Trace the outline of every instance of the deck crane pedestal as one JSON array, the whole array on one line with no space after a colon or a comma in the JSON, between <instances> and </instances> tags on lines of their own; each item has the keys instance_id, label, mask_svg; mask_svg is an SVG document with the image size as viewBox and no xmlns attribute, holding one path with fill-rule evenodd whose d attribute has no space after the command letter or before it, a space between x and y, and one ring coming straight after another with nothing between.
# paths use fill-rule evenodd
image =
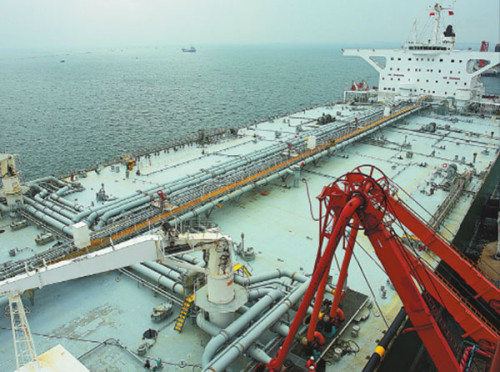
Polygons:
<instances>
[{"instance_id":1,"label":"deck crane pedestal","mask_svg":"<svg viewBox=\"0 0 500 372\"><path fill-rule=\"evenodd\" d=\"M402 301L407 314L413 325L412 330L417 332L435 365L439 371L461 371L459 363L461 352L455 348L446 327L437 315L437 304L446 309L463 331L460 336L482 346L484 354L492 355L500 339L500 331L479 314L447 281L432 270L418 254L409 247L397 236L396 231L405 228L411 231L424 245L452 268L475 293L475 299L481 299L497 317L500 298L500 290L478 271L472 262L448 244L396 196L397 189L378 168L366 165L356 168L325 187L318 197L320 204L320 241L311 282L296 313L289 332L277 354L267 366L270 371L280 371L309 307L314 299L314 306L306 337L308 343L313 344L318 334L317 326L331 263L338 245L349 226L350 232L345 249L345 255L340 271L336 288L343 289L358 230L364 230L385 270ZM341 315L338 309L342 290L337 290L334 294L329 313L321 320L335 323ZM327 246L322 250L323 242Z\"/></svg>"}]
</instances>

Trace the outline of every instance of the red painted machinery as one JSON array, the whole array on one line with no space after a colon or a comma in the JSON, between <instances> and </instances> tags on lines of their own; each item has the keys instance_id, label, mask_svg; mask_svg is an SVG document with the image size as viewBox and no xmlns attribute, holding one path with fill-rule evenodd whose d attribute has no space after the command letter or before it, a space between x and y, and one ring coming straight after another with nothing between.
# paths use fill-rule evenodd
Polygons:
<instances>
[{"instance_id":1,"label":"red painted machinery","mask_svg":"<svg viewBox=\"0 0 500 372\"><path fill-rule=\"evenodd\" d=\"M343 289L358 230L362 229L370 241L378 257L404 305L407 314L413 325L412 330L417 332L438 370L443 371L457 371L461 369L458 359L463 358L452 346L445 326L438 321L436 303L446 309L463 331L460 336L482 346L483 353L491 356L500 338L499 330L475 311L446 280L431 269L420 256L397 236L396 231L407 229L418 238L425 247L432 251L459 275L475 293L474 298L484 302L498 316L500 300L500 290L481 274L469 260L458 251L450 246L396 196L396 188L381 171L372 166L360 166L323 189L318 198L320 202L320 242L311 281L290 328L289 333L277 355L268 365L270 371L279 371L285 360L308 309L314 298L314 305L306 340L311 344L318 341L317 325L331 263L340 240L344 239L345 254L336 288ZM322 318L335 324L343 315L339 308L342 291L336 289L329 312ZM350 234L345 239L346 227L350 227Z\"/></svg>"}]
</instances>

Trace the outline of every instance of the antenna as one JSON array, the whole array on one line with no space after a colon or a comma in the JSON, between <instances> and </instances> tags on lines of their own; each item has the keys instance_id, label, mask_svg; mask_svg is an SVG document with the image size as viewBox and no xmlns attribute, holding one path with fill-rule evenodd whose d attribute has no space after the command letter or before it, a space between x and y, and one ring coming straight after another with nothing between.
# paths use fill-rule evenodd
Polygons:
<instances>
[{"instance_id":1,"label":"antenna","mask_svg":"<svg viewBox=\"0 0 500 372\"><path fill-rule=\"evenodd\" d=\"M453 5L445 7L442 6L440 1L437 1L433 7L429 7L430 13L430 17L434 16L435 18L435 23L432 42L434 44L438 44L439 27L441 16L441 12L444 10L448 10L449 15L454 15L453 8L455 2L454 0Z\"/></svg>"}]
</instances>

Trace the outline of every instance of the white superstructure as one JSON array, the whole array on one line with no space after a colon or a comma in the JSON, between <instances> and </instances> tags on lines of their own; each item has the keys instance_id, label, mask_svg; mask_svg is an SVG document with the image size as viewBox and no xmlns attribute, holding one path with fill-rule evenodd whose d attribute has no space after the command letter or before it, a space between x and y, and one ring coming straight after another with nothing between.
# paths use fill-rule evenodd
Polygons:
<instances>
[{"instance_id":1,"label":"white superstructure","mask_svg":"<svg viewBox=\"0 0 500 372\"><path fill-rule=\"evenodd\" d=\"M451 8L445 8L436 3L431 9L430 16L435 18L435 25L432 37L425 41L418 41L416 37L399 49L343 49L343 54L347 56L360 56L379 72L378 96L380 100L387 100L398 96L405 98L409 97L428 96L445 99L452 98L460 105L475 99L479 99L484 93L484 88L480 80L480 75L500 63L500 53L465 50L454 50L455 34L452 26L448 25L439 39L439 31L442 18L441 13L446 10L450 16L454 14ZM480 59L485 62L479 63Z\"/></svg>"}]
</instances>

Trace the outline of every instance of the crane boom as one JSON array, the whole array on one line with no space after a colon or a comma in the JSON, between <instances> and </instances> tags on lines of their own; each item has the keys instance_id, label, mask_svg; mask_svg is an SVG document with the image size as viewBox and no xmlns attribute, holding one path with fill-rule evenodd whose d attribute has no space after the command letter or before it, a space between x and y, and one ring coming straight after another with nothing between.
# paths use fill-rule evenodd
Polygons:
<instances>
[{"instance_id":1,"label":"crane boom","mask_svg":"<svg viewBox=\"0 0 500 372\"><path fill-rule=\"evenodd\" d=\"M494 312L499 310L496 305L500 300L500 290L478 271L473 264L459 252L451 247L401 201L394 197L395 187L380 170L372 166L360 166L324 188L318 198L320 202L320 243L310 284L290 327L290 331L278 353L268 364L269 371L280 371L308 307L316 293L316 300L306 340L311 343L319 315L316 310L323 297L325 281L334 253L348 226L352 228L336 288L341 288L347 274L347 268L351 257L357 230L363 229L403 303L407 314L437 368L441 371L461 370L455 352L450 343L449 336L442 324L438 323L434 300L451 314L463 330L462 338L470 338L480 344L498 345L500 338L500 332L476 312L445 280L432 270L402 242L393 229L393 224L397 221L412 232L428 248L455 270L458 274L476 293L475 298L483 298ZM336 291L329 313L329 320L333 322L339 302L340 291ZM323 242L327 242L326 247L322 251Z\"/></svg>"},{"instance_id":2,"label":"crane boom","mask_svg":"<svg viewBox=\"0 0 500 372\"><path fill-rule=\"evenodd\" d=\"M21 293L26 290L63 282L70 280L93 275L129 266L133 264L150 261L173 262L170 257L181 254L209 248L221 240L231 241L229 237L216 232L177 234L169 233L165 236L161 234L146 235L137 237L116 245L69 260L63 261L32 270L0 282L0 295L5 294ZM199 267L184 262L183 266L200 272ZM201 269L205 274L207 270Z\"/></svg>"},{"instance_id":3,"label":"crane boom","mask_svg":"<svg viewBox=\"0 0 500 372\"><path fill-rule=\"evenodd\" d=\"M471 288L475 290L476 294L476 298L481 297L493 307L492 301L499 299L498 288L481 273L476 268L472 262L459 251L451 247L424 222L411 212L408 206L401 200L397 199L389 194L387 199L390 206L389 212L401 221L404 221L405 226L416 236L418 236L422 243L449 265L453 269L457 272L458 275L466 281Z\"/></svg>"},{"instance_id":4,"label":"crane boom","mask_svg":"<svg viewBox=\"0 0 500 372\"><path fill-rule=\"evenodd\" d=\"M138 237L111 247L71 260L64 261L27 272L0 282L0 294L15 293L21 293L27 289L37 288L78 278L92 275L128 266L137 263L156 260L161 256L161 252L159 244L159 237L156 235Z\"/></svg>"}]
</instances>

